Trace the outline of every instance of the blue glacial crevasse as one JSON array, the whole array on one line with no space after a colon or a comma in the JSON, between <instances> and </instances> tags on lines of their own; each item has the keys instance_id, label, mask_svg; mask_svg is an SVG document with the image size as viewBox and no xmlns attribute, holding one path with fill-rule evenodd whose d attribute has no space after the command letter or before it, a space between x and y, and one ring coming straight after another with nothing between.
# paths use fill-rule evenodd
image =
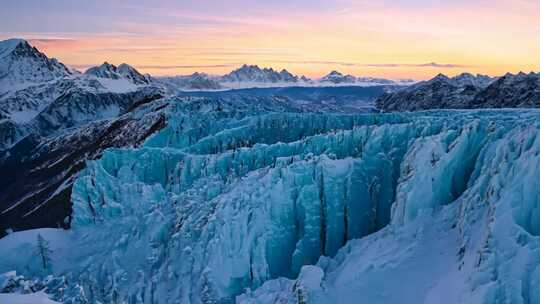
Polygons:
<instances>
[{"instance_id":1,"label":"blue glacial crevasse","mask_svg":"<svg viewBox=\"0 0 540 304\"><path fill-rule=\"evenodd\" d=\"M473 228L473 215L502 219L534 237L540 234L539 139L538 112L524 113L516 111L449 111L402 114L345 115L305 113L217 113L210 110L198 116L172 115L166 128L149 139L144 146L134 149L108 149L100 160L92 161L73 187L73 232L78 242L99 244L94 252L72 257L80 267L70 270L71 277L88 291L108 283L114 286L115 296L136 303L204 303L233 300L248 289L253 290L274 279L282 277L294 279L301 273L304 265L321 263L320 256L337 257L324 271L336 271L349 241L411 225L426 213L435 214L459 204L462 214L453 219L463 231ZM92 294L96 301L107 302L113 296L112 291ZM501 275L521 279L522 271L506 272L502 270ZM492 227L485 234L497 239L499 227ZM467 208L478 210L490 207L490 212L464 212ZM485 253L494 244L483 242ZM535 277L540 272L532 270L526 276ZM539 296L530 290L527 295L531 299ZM464 247L473 245L463 237ZM474 281L486 284L482 277Z\"/></svg>"}]
</instances>

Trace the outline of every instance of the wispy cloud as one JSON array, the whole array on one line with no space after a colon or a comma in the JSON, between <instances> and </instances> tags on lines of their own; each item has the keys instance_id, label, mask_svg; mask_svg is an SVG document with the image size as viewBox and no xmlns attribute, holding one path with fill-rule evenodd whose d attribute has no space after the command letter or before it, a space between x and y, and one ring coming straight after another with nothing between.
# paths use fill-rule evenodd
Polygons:
<instances>
[{"instance_id":1,"label":"wispy cloud","mask_svg":"<svg viewBox=\"0 0 540 304\"><path fill-rule=\"evenodd\" d=\"M469 68L474 66L468 65L448 63L441 63L431 62L429 63L381 63L367 64L363 64L360 66L368 67L391 68L413 67L420 68Z\"/></svg>"},{"instance_id":2,"label":"wispy cloud","mask_svg":"<svg viewBox=\"0 0 540 304\"><path fill-rule=\"evenodd\" d=\"M51 43L68 42L72 42L76 41L76 39L68 38L37 38L33 39L28 39L28 42L31 43Z\"/></svg>"},{"instance_id":3,"label":"wispy cloud","mask_svg":"<svg viewBox=\"0 0 540 304\"><path fill-rule=\"evenodd\" d=\"M356 66L360 66L358 65L360 64L351 62L335 61L329 61L309 60L300 61L288 60L266 60L266 62L280 63L285 64L300 64L304 65L305 64L324 65L345 66L350 66L348 67Z\"/></svg>"},{"instance_id":4,"label":"wispy cloud","mask_svg":"<svg viewBox=\"0 0 540 304\"><path fill-rule=\"evenodd\" d=\"M236 63L230 63L232 64L227 64L205 65L139 65L135 66L136 68L143 69L159 69L163 70L176 69L195 69L199 68L201 69L214 68L218 68L235 67L242 64Z\"/></svg>"},{"instance_id":5,"label":"wispy cloud","mask_svg":"<svg viewBox=\"0 0 540 304\"><path fill-rule=\"evenodd\" d=\"M228 68L237 67L243 63L226 63L228 64L204 65L134 65L135 68L140 69L166 70L185 69L200 69L223 68ZM69 67L77 69L85 70L91 67L96 66L100 64L68 64Z\"/></svg>"},{"instance_id":6,"label":"wispy cloud","mask_svg":"<svg viewBox=\"0 0 540 304\"><path fill-rule=\"evenodd\" d=\"M434 62L424 63L359 63L355 62L335 61L320 61L316 60L304 61L282 61L284 60L276 61L272 61L268 60L267 62L274 62L286 64L301 64L330 65L335 66L358 67L365 67L388 68L450 68L470 68L475 66L469 65L449 63L438 63Z\"/></svg>"}]
</instances>

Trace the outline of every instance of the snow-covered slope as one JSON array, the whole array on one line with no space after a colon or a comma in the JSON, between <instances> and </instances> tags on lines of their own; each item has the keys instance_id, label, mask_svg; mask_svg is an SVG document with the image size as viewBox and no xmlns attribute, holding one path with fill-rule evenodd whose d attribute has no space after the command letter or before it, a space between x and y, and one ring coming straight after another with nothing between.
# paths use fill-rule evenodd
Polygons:
<instances>
[{"instance_id":1,"label":"snow-covered slope","mask_svg":"<svg viewBox=\"0 0 540 304\"><path fill-rule=\"evenodd\" d=\"M11 91L15 88L23 88L32 84L50 81L70 75L71 73L66 67L55 59L50 59L45 55L29 44L25 40L19 39L11 39L0 41L0 97L7 91Z\"/></svg>"},{"instance_id":2,"label":"snow-covered slope","mask_svg":"<svg viewBox=\"0 0 540 304\"><path fill-rule=\"evenodd\" d=\"M301 79L297 76L292 74L284 69L278 72L271 68L265 68L261 69L256 65L244 65L238 69L231 72L219 78L220 82L227 83L292 83L296 83L302 80L305 80L306 78Z\"/></svg>"},{"instance_id":3,"label":"snow-covered slope","mask_svg":"<svg viewBox=\"0 0 540 304\"><path fill-rule=\"evenodd\" d=\"M151 90L155 93L161 89L150 83L149 77L143 75L130 66L123 64L118 67L106 63L99 67L90 69L84 74L67 70L65 66L54 59L50 59L23 40L15 39L0 41L0 151L8 149L29 134L49 135L51 130L59 130L65 128L70 128L92 120L107 118L121 114L135 99L128 97L136 95L142 98Z\"/></svg>"},{"instance_id":4,"label":"snow-covered slope","mask_svg":"<svg viewBox=\"0 0 540 304\"><path fill-rule=\"evenodd\" d=\"M511 74L507 74L499 78L488 86L481 92L478 94L472 102L472 107L491 107L495 108L508 107L540 107L540 73L531 72L530 74L520 73L515 75Z\"/></svg>"},{"instance_id":5,"label":"snow-covered slope","mask_svg":"<svg viewBox=\"0 0 540 304\"><path fill-rule=\"evenodd\" d=\"M508 74L496 79L480 75L475 76L465 73L452 78L441 74L430 80L419 83L381 96L377 102L378 107L385 111L409 111L444 108L501 108L524 107L540 107L540 74L532 72L528 74L520 73L516 75Z\"/></svg>"},{"instance_id":6,"label":"snow-covered slope","mask_svg":"<svg viewBox=\"0 0 540 304\"><path fill-rule=\"evenodd\" d=\"M366 77L358 77L351 75L345 75L339 72L334 70L327 75L318 80L320 85L353 85L366 86L389 85L409 85L415 81L411 80L405 79L401 80L395 80L397 81L382 78Z\"/></svg>"},{"instance_id":7,"label":"snow-covered slope","mask_svg":"<svg viewBox=\"0 0 540 304\"><path fill-rule=\"evenodd\" d=\"M68 287L52 292L55 300L66 301L82 294L90 302L134 299L138 303L251 303L536 303L540 298L536 285L540 278L540 221L538 217L540 162L540 112L536 110L518 111L448 111L401 114L373 114L355 115L269 111L268 106L191 99L180 103L171 101L167 109L168 125L136 149L108 149L100 160L90 162L73 187L73 227L64 240L50 241L54 251L52 274L67 277ZM24 249L36 242L25 238L13 243L17 233L1 240L13 245L0 248L0 255L7 258L0 265L0 271L15 270L30 277L42 272Z\"/></svg>"},{"instance_id":8,"label":"snow-covered slope","mask_svg":"<svg viewBox=\"0 0 540 304\"><path fill-rule=\"evenodd\" d=\"M327 75L321 78L320 81L323 82L327 82L336 84L343 83L352 83L356 82L356 77L355 77L351 75L344 75L341 73L337 71L332 71Z\"/></svg>"},{"instance_id":9,"label":"snow-covered slope","mask_svg":"<svg viewBox=\"0 0 540 304\"><path fill-rule=\"evenodd\" d=\"M175 92L179 90L185 90L189 91L196 90L202 90L207 91L224 89L224 87L220 84L216 78L203 73L193 73L195 74L184 76L158 77L157 76L156 80L170 91Z\"/></svg>"},{"instance_id":10,"label":"snow-covered slope","mask_svg":"<svg viewBox=\"0 0 540 304\"><path fill-rule=\"evenodd\" d=\"M118 67L112 64L106 62L99 66L92 67L85 71L85 75L92 76L100 79L125 80L135 85L144 85L150 83L150 78L138 72L136 69L129 65L124 63L119 65Z\"/></svg>"},{"instance_id":11,"label":"snow-covered slope","mask_svg":"<svg viewBox=\"0 0 540 304\"><path fill-rule=\"evenodd\" d=\"M323 87L346 86L401 86L413 84L414 80L392 80L380 78L366 77L357 77L350 75L344 75L334 70L328 75L317 80L313 80L303 76L294 75L284 69L281 71L277 71L271 68L261 68L256 65L243 65L242 67L222 76L214 76L201 73L195 73L191 75L181 76L157 77L157 82L163 85L171 92L184 91L212 91L230 89L261 88L292 87Z\"/></svg>"},{"instance_id":12,"label":"snow-covered slope","mask_svg":"<svg viewBox=\"0 0 540 304\"><path fill-rule=\"evenodd\" d=\"M63 65L41 53L23 40L8 40L0 42L2 59L0 65L9 67L4 71L0 101L0 235L4 235L8 226L17 229L69 225L64 220L71 212L66 193L70 188L73 178L84 165L85 159L97 156L106 147L111 145L134 144L145 136L143 127L131 129L134 134L124 135L122 140L111 140L106 136L113 134L126 125L119 117L146 103L163 97L160 88L137 81L142 76L130 66L122 65L114 70L119 77L105 78L68 71Z\"/></svg>"},{"instance_id":13,"label":"snow-covered slope","mask_svg":"<svg viewBox=\"0 0 540 304\"><path fill-rule=\"evenodd\" d=\"M162 97L159 93L152 89L121 94L111 93L81 93L77 91L64 94L40 113L22 134L14 134L20 139L11 147L0 154L0 236L9 228L16 230L44 227L69 226L69 218L71 211L69 197L73 180L80 170L84 168L86 160L99 157L104 149L113 146L125 146L138 144L150 134L163 127L164 119L159 112L146 114L145 105ZM1 133L10 134L19 130L15 125Z\"/></svg>"}]
</instances>

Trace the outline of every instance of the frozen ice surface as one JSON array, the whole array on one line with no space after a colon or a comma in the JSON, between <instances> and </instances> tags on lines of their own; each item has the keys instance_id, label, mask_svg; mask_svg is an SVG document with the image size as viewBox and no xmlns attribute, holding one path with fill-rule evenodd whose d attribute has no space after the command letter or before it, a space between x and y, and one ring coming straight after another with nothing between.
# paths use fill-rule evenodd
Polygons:
<instances>
[{"instance_id":1,"label":"frozen ice surface","mask_svg":"<svg viewBox=\"0 0 540 304\"><path fill-rule=\"evenodd\" d=\"M140 148L108 149L99 160L91 161L73 186L73 231L42 235L50 241L54 254L53 275L68 277L68 293L53 292L54 300L77 304L83 295L87 301L109 303L120 299L130 303L458 303L540 303L540 255L540 110L437 111L402 114L370 114L354 115L319 113L257 112L248 113L209 105L184 112L172 106L167 127L154 135ZM9 263L0 263L0 272L14 270L29 276L41 274L38 266L28 262L36 258L27 250L17 250L31 242L15 233L0 241L0 256L10 256Z\"/></svg>"}]
</instances>

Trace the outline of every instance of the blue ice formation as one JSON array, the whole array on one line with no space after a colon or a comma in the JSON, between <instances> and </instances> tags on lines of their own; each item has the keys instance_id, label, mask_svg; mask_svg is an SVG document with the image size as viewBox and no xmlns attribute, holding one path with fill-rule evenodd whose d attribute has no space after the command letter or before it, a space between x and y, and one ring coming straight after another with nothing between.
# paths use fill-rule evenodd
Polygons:
<instances>
[{"instance_id":1,"label":"blue ice formation","mask_svg":"<svg viewBox=\"0 0 540 304\"><path fill-rule=\"evenodd\" d=\"M57 268L57 275L68 275L71 288L76 285L88 302L167 303L334 303L355 303L362 299L369 303L422 300L428 303L538 303L540 292L534 287L540 279L540 111L526 110L437 111L396 114L344 114L232 107L194 101L171 106L167 127L150 138L140 148L108 149L99 160L91 161L74 185L72 197L74 211L70 241L78 251L64 250L62 258L70 262ZM462 299L446 294L455 291Z\"/></svg>"}]
</instances>

